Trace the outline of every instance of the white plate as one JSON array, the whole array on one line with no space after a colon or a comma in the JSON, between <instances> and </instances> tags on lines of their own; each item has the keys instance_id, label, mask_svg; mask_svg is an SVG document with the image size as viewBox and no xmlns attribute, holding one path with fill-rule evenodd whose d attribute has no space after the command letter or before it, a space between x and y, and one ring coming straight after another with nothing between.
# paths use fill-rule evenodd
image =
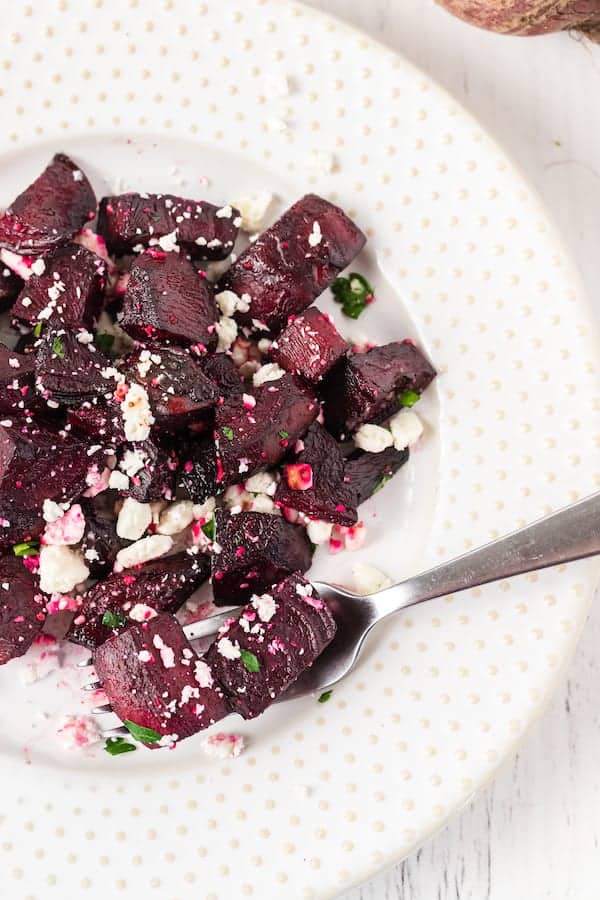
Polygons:
<instances>
[{"instance_id":1,"label":"white plate","mask_svg":"<svg viewBox=\"0 0 600 900\"><path fill-rule=\"evenodd\" d=\"M14 1L1 36L0 200L7 203L58 148L73 154L93 177L97 188L168 190L222 200L260 188L274 190L285 204L310 188L342 203L370 234L369 246L356 266L374 279L379 300L358 323L340 325L378 340L415 336L442 373L422 406L428 436L403 472L364 510L370 539L358 555L398 578L489 539L593 490L600 483L593 437L600 432L596 340L592 319L578 280L536 199L500 151L456 103L402 59L333 20L282 0L233 0L113 4L89 1L48 3ZM411 851L447 820L494 772L541 710L571 653L590 601L599 565L588 562L475 590L413 611L378 633L355 675L340 686L326 706L310 700L279 706L249 725L232 719L227 726L248 736L248 750L226 765L205 759L198 738L169 753L67 755L57 747L45 708L82 710L71 670L59 674L71 687L55 692L53 677L29 689L18 687L13 663L0 673L0 822L3 889L11 900L34 896L98 897L128 889L135 896L184 897L330 897ZM319 555L314 573L347 580L356 557ZM335 156L333 174L310 167L315 149ZM289 79L290 95L275 98L284 77Z\"/></svg>"}]
</instances>

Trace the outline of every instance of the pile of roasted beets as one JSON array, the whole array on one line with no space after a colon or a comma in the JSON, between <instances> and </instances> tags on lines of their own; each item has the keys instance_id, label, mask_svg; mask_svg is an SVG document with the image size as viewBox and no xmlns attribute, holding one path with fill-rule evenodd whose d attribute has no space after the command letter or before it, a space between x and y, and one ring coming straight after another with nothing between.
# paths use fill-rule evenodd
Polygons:
<instances>
[{"instance_id":1,"label":"pile of roasted beets","mask_svg":"<svg viewBox=\"0 0 600 900\"><path fill-rule=\"evenodd\" d=\"M93 649L96 671L118 716L143 728L149 746L171 744L236 711L246 718L258 715L314 661L335 635L335 621L303 574L311 564L310 523L347 530L358 524L357 507L407 461L408 450L387 446L377 453L357 449L350 437L364 423L382 423L401 408L401 396L419 397L436 372L410 340L353 352L328 315L311 305L362 249L366 238L341 209L314 194L303 197L236 257L232 253L243 219L236 208L169 195L127 194L102 198L99 204L83 170L61 153L0 217L0 301L15 329L15 348L0 347L0 665L24 654L51 620L63 617L65 638ZM174 613L210 577L216 605L247 604L241 616L224 628L202 658L190 646ZM231 261L214 278L214 261Z\"/></svg>"}]
</instances>

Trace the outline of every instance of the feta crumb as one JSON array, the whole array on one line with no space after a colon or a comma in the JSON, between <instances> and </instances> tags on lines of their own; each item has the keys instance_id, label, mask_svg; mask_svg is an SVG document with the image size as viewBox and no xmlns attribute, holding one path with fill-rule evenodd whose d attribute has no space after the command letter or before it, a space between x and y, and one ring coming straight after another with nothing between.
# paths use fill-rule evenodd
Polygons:
<instances>
[{"instance_id":1,"label":"feta crumb","mask_svg":"<svg viewBox=\"0 0 600 900\"><path fill-rule=\"evenodd\" d=\"M170 504L160 515L157 532L161 534L171 535L180 533L194 521L194 506L192 502L188 500L181 500Z\"/></svg>"},{"instance_id":2,"label":"feta crumb","mask_svg":"<svg viewBox=\"0 0 600 900\"><path fill-rule=\"evenodd\" d=\"M126 441L144 441L150 436L150 427L154 422L154 418L151 412L148 395L145 389L141 385L133 384L129 387L127 394L121 404L121 412L123 417Z\"/></svg>"},{"instance_id":3,"label":"feta crumb","mask_svg":"<svg viewBox=\"0 0 600 900\"><path fill-rule=\"evenodd\" d=\"M217 210L215 214L216 218L232 218L233 214L233 210L231 205L227 205Z\"/></svg>"},{"instance_id":4,"label":"feta crumb","mask_svg":"<svg viewBox=\"0 0 600 900\"><path fill-rule=\"evenodd\" d=\"M402 450L415 444L419 439L423 433L424 429L421 419L414 411L406 409L398 412L389 420L388 425L390 429L393 440L394 447L398 450Z\"/></svg>"},{"instance_id":5,"label":"feta crumb","mask_svg":"<svg viewBox=\"0 0 600 900\"><path fill-rule=\"evenodd\" d=\"M245 483L244 488L252 493L266 493L270 495L274 494L277 486L278 480L276 476L271 472L259 472L250 477Z\"/></svg>"},{"instance_id":6,"label":"feta crumb","mask_svg":"<svg viewBox=\"0 0 600 900\"><path fill-rule=\"evenodd\" d=\"M172 537L156 534L145 537L118 552L115 563L115 571L122 571L123 569L132 567L156 558L160 557L169 552L173 545Z\"/></svg>"},{"instance_id":7,"label":"feta crumb","mask_svg":"<svg viewBox=\"0 0 600 900\"><path fill-rule=\"evenodd\" d=\"M224 352L230 349L237 337L238 329L236 321L228 316L221 316L216 326L218 338L217 352Z\"/></svg>"},{"instance_id":8,"label":"feta crumb","mask_svg":"<svg viewBox=\"0 0 600 900\"><path fill-rule=\"evenodd\" d=\"M102 740L102 734L99 726L96 720L91 716L79 715L68 715L61 718L56 734L62 745L68 749L80 749L96 743Z\"/></svg>"},{"instance_id":9,"label":"feta crumb","mask_svg":"<svg viewBox=\"0 0 600 900\"><path fill-rule=\"evenodd\" d=\"M47 594L60 593L68 593L77 585L84 581L89 576L89 569L84 563L82 555L66 546L56 545L41 546L39 567L40 589Z\"/></svg>"},{"instance_id":10,"label":"feta crumb","mask_svg":"<svg viewBox=\"0 0 600 900\"><path fill-rule=\"evenodd\" d=\"M36 275L39 276L43 275L46 269L46 265L44 259L40 257L41 258L36 259L34 263L31 264L31 272Z\"/></svg>"},{"instance_id":11,"label":"feta crumb","mask_svg":"<svg viewBox=\"0 0 600 900\"><path fill-rule=\"evenodd\" d=\"M355 592L361 595L366 595L375 593L384 589L392 585L392 580L386 575L373 565L366 563L358 563L353 566L352 572Z\"/></svg>"},{"instance_id":12,"label":"feta crumb","mask_svg":"<svg viewBox=\"0 0 600 900\"><path fill-rule=\"evenodd\" d=\"M308 242L311 247L317 247L321 242L322 238L322 234L319 222L314 220L312 232L309 235Z\"/></svg>"},{"instance_id":13,"label":"feta crumb","mask_svg":"<svg viewBox=\"0 0 600 900\"><path fill-rule=\"evenodd\" d=\"M150 505L141 503L131 497L126 497L117 519L116 529L118 536L125 539L134 541L139 539L145 533L152 521L152 511Z\"/></svg>"},{"instance_id":14,"label":"feta crumb","mask_svg":"<svg viewBox=\"0 0 600 900\"><path fill-rule=\"evenodd\" d=\"M275 363L267 363L259 368L253 375L253 383L255 387L260 386L267 382L279 380L281 378L286 374L284 369Z\"/></svg>"},{"instance_id":15,"label":"feta crumb","mask_svg":"<svg viewBox=\"0 0 600 900\"><path fill-rule=\"evenodd\" d=\"M333 528L333 524L331 523L319 520L310 520L307 526L307 534L309 539L313 544L318 545L326 543L329 541Z\"/></svg>"},{"instance_id":16,"label":"feta crumb","mask_svg":"<svg viewBox=\"0 0 600 900\"><path fill-rule=\"evenodd\" d=\"M203 749L206 754L215 759L223 760L239 756L242 752L245 746L245 740L242 735L218 733L208 737L203 743Z\"/></svg>"},{"instance_id":17,"label":"feta crumb","mask_svg":"<svg viewBox=\"0 0 600 900\"><path fill-rule=\"evenodd\" d=\"M261 595L252 595L251 602L257 612L259 619L264 622L269 622L275 614L277 610L277 605L272 595L268 594Z\"/></svg>"},{"instance_id":18,"label":"feta crumb","mask_svg":"<svg viewBox=\"0 0 600 900\"><path fill-rule=\"evenodd\" d=\"M110 489L121 490L126 490L129 488L130 480L126 474L117 470L113 470L110 475L108 485Z\"/></svg>"},{"instance_id":19,"label":"feta crumb","mask_svg":"<svg viewBox=\"0 0 600 900\"><path fill-rule=\"evenodd\" d=\"M213 677L210 668L206 662L202 660L197 660L194 667L194 675L195 679L201 688L210 688L213 684Z\"/></svg>"},{"instance_id":20,"label":"feta crumb","mask_svg":"<svg viewBox=\"0 0 600 900\"><path fill-rule=\"evenodd\" d=\"M234 291L226 290L215 295L215 299L222 313L226 317L232 317L236 311L247 312L250 307L250 299L248 294L245 294L240 297Z\"/></svg>"},{"instance_id":21,"label":"feta crumb","mask_svg":"<svg viewBox=\"0 0 600 900\"><path fill-rule=\"evenodd\" d=\"M73 170L72 175L74 181L79 182L83 180L83 174L81 170L77 169Z\"/></svg>"},{"instance_id":22,"label":"feta crumb","mask_svg":"<svg viewBox=\"0 0 600 900\"><path fill-rule=\"evenodd\" d=\"M274 200L274 196L271 192L265 191L257 191L241 197L232 203L240 212L242 220L241 225L242 230L247 233L260 231L264 224L264 220L269 207Z\"/></svg>"},{"instance_id":23,"label":"feta crumb","mask_svg":"<svg viewBox=\"0 0 600 900\"><path fill-rule=\"evenodd\" d=\"M43 544L48 545L73 545L77 544L82 540L85 530L85 519L80 504L74 504L59 517L47 523L42 539Z\"/></svg>"},{"instance_id":24,"label":"feta crumb","mask_svg":"<svg viewBox=\"0 0 600 900\"><path fill-rule=\"evenodd\" d=\"M177 242L178 230L176 227L172 232L159 238L158 240L158 244L164 252L178 252L180 248Z\"/></svg>"},{"instance_id":25,"label":"feta crumb","mask_svg":"<svg viewBox=\"0 0 600 900\"><path fill-rule=\"evenodd\" d=\"M217 644L217 649L220 655L227 659L232 660L239 658L241 655L239 645L235 644L227 637L222 637Z\"/></svg>"},{"instance_id":26,"label":"feta crumb","mask_svg":"<svg viewBox=\"0 0 600 900\"><path fill-rule=\"evenodd\" d=\"M147 621L157 616L157 611L143 603L136 603L131 609L128 614L130 619L137 622L142 622Z\"/></svg>"},{"instance_id":27,"label":"feta crumb","mask_svg":"<svg viewBox=\"0 0 600 900\"><path fill-rule=\"evenodd\" d=\"M131 450L127 449L123 455L123 457L119 464L119 468L126 473L130 477L132 477L145 466L145 455L139 450Z\"/></svg>"},{"instance_id":28,"label":"feta crumb","mask_svg":"<svg viewBox=\"0 0 600 900\"><path fill-rule=\"evenodd\" d=\"M270 496L264 493L253 494L251 505L251 511L265 513L273 515L280 515L281 513L280 508L275 506L274 502Z\"/></svg>"},{"instance_id":29,"label":"feta crumb","mask_svg":"<svg viewBox=\"0 0 600 900\"><path fill-rule=\"evenodd\" d=\"M43 505L43 517L46 522L50 523L62 517L66 509L68 509L69 504L60 504L49 499L45 499Z\"/></svg>"},{"instance_id":30,"label":"feta crumb","mask_svg":"<svg viewBox=\"0 0 600 900\"><path fill-rule=\"evenodd\" d=\"M391 433L388 429L377 425L369 424L362 424L353 437L353 441L357 447L367 452L374 453L378 453L393 445L394 441Z\"/></svg>"},{"instance_id":31,"label":"feta crumb","mask_svg":"<svg viewBox=\"0 0 600 900\"><path fill-rule=\"evenodd\" d=\"M159 652L164 668L167 669L175 667L175 658L174 651L172 648L165 644L162 638L159 634L155 634L153 640L153 646L160 651Z\"/></svg>"}]
</instances>

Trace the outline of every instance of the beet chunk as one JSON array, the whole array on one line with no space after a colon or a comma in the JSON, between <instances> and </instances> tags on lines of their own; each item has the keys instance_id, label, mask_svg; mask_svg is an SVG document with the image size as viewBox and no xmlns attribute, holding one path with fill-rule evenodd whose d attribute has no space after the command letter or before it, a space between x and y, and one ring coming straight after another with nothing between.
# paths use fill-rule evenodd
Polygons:
<instances>
[{"instance_id":1,"label":"beet chunk","mask_svg":"<svg viewBox=\"0 0 600 900\"><path fill-rule=\"evenodd\" d=\"M204 201L197 201L166 194L127 194L102 198L99 208L98 231L105 239L109 252L118 256L132 253L139 247L155 246L161 250L160 239L175 232L177 245L194 259L221 260L230 254L238 234L240 222L238 211L229 207L220 208Z\"/></svg>"},{"instance_id":2,"label":"beet chunk","mask_svg":"<svg viewBox=\"0 0 600 900\"><path fill-rule=\"evenodd\" d=\"M359 506L385 485L392 477L407 461L409 457L408 447L400 451L390 447L379 453L370 453L358 451L346 461L345 474L348 485L356 497L356 502Z\"/></svg>"},{"instance_id":3,"label":"beet chunk","mask_svg":"<svg viewBox=\"0 0 600 900\"><path fill-rule=\"evenodd\" d=\"M85 594L83 605L66 637L72 642L93 648L110 638L115 633L140 621L148 621L155 614L163 612L175 612L210 575L209 559L206 555L182 553L152 561L125 573L114 573L96 584ZM115 614L114 624L110 626L103 624L103 618L106 613Z\"/></svg>"},{"instance_id":4,"label":"beet chunk","mask_svg":"<svg viewBox=\"0 0 600 900\"><path fill-rule=\"evenodd\" d=\"M313 383L319 382L323 377L347 351L348 345L338 332L330 316L321 312L317 307L310 307L305 313L290 320L287 326L272 344L270 352L272 359L287 371L300 376Z\"/></svg>"},{"instance_id":5,"label":"beet chunk","mask_svg":"<svg viewBox=\"0 0 600 900\"><path fill-rule=\"evenodd\" d=\"M8 268L2 267L0 270L0 311L8 309L12 306L24 284L23 280Z\"/></svg>"},{"instance_id":6,"label":"beet chunk","mask_svg":"<svg viewBox=\"0 0 600 900\"><path fill-rule=\"evenodd\" d=\"M94 400L84 402L81 406L67 410L67 423L71 426L74 433L101 441L105 447L108 446L117 447L125 441L124 425L120 406L115 400L105 403Z\"/></svg>"},{"instance_id":7,"label":"beet chunk","mask_svg":"<svg viewBox=\"0 0 600 900\"><path fill-rule=\"evenodd\" d=\"M40 632L44 622L44 599L40 593L36 580L24 565L22 559L17 557L12 552L0 557L0 583L9 587L0 590L0 666L15 658L24 655Z\"/></svg>"},{"instance_id":8,"label":"beet chunk","mask_svg":"<svg viewBox=\"0 0 600 900\"><path fill-rule=\"evenodd\" d=\"M252 594L262 592L294 571L306 572L311 563L311 548L304 527L291 524L281 517L258 512L241 512L233 516L223 510L216 510L215 515L216 528L215 540L220 552L213 552L211 560L214 597L216 603L222 605L244 603Z\"/></svg>"},{"instance_id":9,"label":"beet chunk","mask_svg":"<svg viewBox=\"0 0 600 900\"><path fill-rule=\"evenodd\" d=\"M92 327L101 307L105 285L106 265L97 255L79 245L70 243L57 249L43 260L45 268L41 275L32 274L19 295L13 308L15 318L32 325L51 316L72 329L83 326Z\"/></svg>"},{"instance_id":10,"label":"beet chunk","mask_svg":"<svg viewBox=\"0 0 600 900\"><path fill-rule=\"evenodd\" d=\"M94 192L86 176L68 156L57 153L41 175L16 198L0 218L0 247L19 253L29 255L43 254L70 239L95 214L96 200Z\"/></svg>"},{"instance_id":11,"label":"beet chunk","mask_svg":"<svg viewBox=\"0 0 600 900\"><path fill-rule=\"evenodd\" d=\"M28 424L15 418L0 425L0 519L4 526L0 528L0 547L38 535L43 528L42 508L45 498L60 502L71 502L86 489L86 477L91 467L104 468L104 455L100 449L88 455L88 445L75 439L65 432L55 433L39 425Z\"/></svg>"},{"instance_id":12,"label":"beet chunk","mask_svg":"<svg viewBox=\"0 0 600 900\"><path fill-rule=\"evenodd\" d=\"M324 408L326 425L334 433L340 435L353 431L362 423L372 420L384 410L389 417L398 407L395 398L407 389L420 393L430 384L436 374L432 366L412 342L403 341L375 347L365 353L355 353L341 360L323 382L322 391L325 402Z\"/></svg>"},{"instance_id":13,"label":"beet chunk","mask_svg":"<svg viewBox=\"0 0 600 900\"><path fill-rule=\"evenodd\" d=\"M195 504L202 504L209 498L221 493L224 489L223 481L217 483L217 459L214 441L206 436L196 440L191 440L179 447L179 468L177 474L177 486L176 493L178 497L192 500Z\"/></svg>"},{"instance_id":14,"label":"beet chunk","mask_svg":"<svg viewBox=\"0 0 600 900\"><path fill-rule=\"evenodd\" d=\"M154 730L164 737L162 744L168 745L194 734L224 717L228 712L221 690L213 681L213 677L209 667L203 660L199 660L176 619L166 612L142 624L134 626L112 637L94 651L94 665L105 692L117 715L123 720ZM152 748L162 745L158 742L147 744Z\"/></svg>"},{"instance_id":15,"label":"beet chunk","mask_svg":"<svg viewBox=\"0 0 600 900\"><path fill-rule=\"evenodd\" d=\"M283 477L278 486L274 499L279 505L303 512L310 517L346 526L355 525L358 519L356 510L357 500L356 492L351 485L345 482L345 472L344 459L337 443L325 429L317 423L312 424L303 441L304 448L293 462L284 467ZM297 482L296 477L306 473L312 486L305 489ZM298 470L299 466L309 468Z\"/></svg>"},{"instance_id":16,"label":"beet chunk","mask_svg":"<svg viewBox=\"0 0 600 900\"><path fill-rule=\"evenodd\" d=\"M123 302L123 309L120 324L126 332L134 338L144 342L162 342L167 340L184 344L200 344L210 351L215 350L217 342L216 321L218 317L212 287L196 270L189 260L175 253L156 253L143 255L132 267Z\"/></svg>"},{"instance_id":17,"label":"beet chunk","mask_svg":"<svg viewBox=\"0 0 600 900\"><path fill-rule=\"evenodd\" d=\"M241 480L242 473L248 477L261 468L274 466L306 431L319 414L319 406L313 393L297 376L287 374L276 380L265 383L254 390L255 406L249 406L242 396L229 398L216 412L216 438L221 466L220 479L226 486Z\"/></svg>"},{"instance_id":18,"label":"beet chunk","mask_svg":"<svg viewBox=\"0 0 600 900\"><path fill-rule=\"evenodd\" d=\"M47 328L38 344L35 355L36 389L41 396L51 404L59 404L67 406L77 405L102 396L112 396L114 389L114 382L104 377L102 371L110 365L109 360L92 345L81 343L74 332L52 325Z\"/></svg>"},{"instance_id":19,"label":"beet chunk","mask_svg":"<svg viewBox=\"0 0 600 900\"><path fill-rule=\"evenodd\" d=\"M92 578L101 578L111 571L117 554L128 542L118 536L116 530L116 522L113 511L114 503L114 495L109 496L104 492L91 500L82 498L81 504L86 523L85 531L81 547Z\"/></svg>"},{"instance_id":20,"label":"beet chunk","mask_svg":"<svg viewBox=\"0 0 600 900\"><path fill-rule=\"evenodd\" d=\"M34 357L30 354L24 355L11 350L0 342L0 414L5 415L39 407L39 400L34 394Z\"/></svg>"},{"instance_id":21,"label":"beet chunk","mask_svg":"<svg viewBox=\"0 0 600 900\"><path fill-rule=\"evenodd\" d=\"M243 393L245 389L243 380L231 358L224 353L217 353L217 354L205 356L200 358L199 363L204 373L218 387L220 396L229 396Z\"/></svg>"},{"instance_id":22,"label":"beet chunk","mask_svg":"<svg viewBox=\"0 0 600 900\"><path fill-rule=\"evenodd\" d=\"M243 611L239 620L222 629L207 653L206 658L216 678L222 686L231 709L247 719L253 718L260 714L298 678L316 659L333 639L336 631L336 624L330 611L311 584L295 574L280 583L269 593L255 598Z\"/></svg>"},{"instance_id":23,"label":"beet chunk","mask_svg":"<svg viewBox=\"0 0 600 900\"><path fill-rule=\"evenodd\" d=\"M135 455L139 461L139 469L130 476L129 486L123 493L141 502L147 502L172 499L175 485L176 474L178 467L178 455L175 449L164 443L149 439L145 441L123 444L119 453L119 469L126 472L128 467L128 452Z\"/></svg>"},{"instance_id":24,"label":"beet chunk","mask_svg":"<svg viewBox=\"0 0 600 900\"><path fill-rule=\"evenodd\" d=\"M244 251L224 275L221 289L231 290L240 296L247 294L250 299L250 309L245 313L236 313L236 318L248 325L254 320L262 322L274 332L285 326L289 316L300 312L310 305L334 280L364 246L365 236L340 208L312 193L302 198L283 214L281 218Z\"/></svg>"},{"instance_id":25,"label":"beet chunk","mask_svg":"<svg viewBox=\"0 0 600 900\"><path fill-rule=\"evenodd\" d=\"M127 359L127 367L135 380L146 388L157 427L168 429L179 429L201 417L216 404L219 394L217 387L203 372L201 368L186 349L170 349L162 348L154 352L141 349Z\"/></svg>"}]
</instances>

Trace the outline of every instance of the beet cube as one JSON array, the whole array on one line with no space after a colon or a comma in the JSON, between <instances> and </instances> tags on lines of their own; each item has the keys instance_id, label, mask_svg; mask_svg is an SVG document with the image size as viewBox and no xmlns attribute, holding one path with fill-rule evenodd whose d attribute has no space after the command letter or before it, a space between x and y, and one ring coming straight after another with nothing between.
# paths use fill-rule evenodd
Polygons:
<instances>
[{"instance_id":1,"label":"beet cube","mask_svg":"<svg viewBox=\"0 0 600 900\"><path fill-rule=\"evenodd\" d=\"M133 264L124 298L120 324L129 335L143 342L161 342L169 340L180 344L200 344L208 350L215 350L217 342L216 321L218 317L212 287L196 270L190 261L177 253L145 254Z\"/></svg>"},{"instance_id":2,"label":"beet cube","mask_svg":"<svg viewBox=\"0 0 600 900\"><path fill-rule=\"evenodd\" d=\"M254 390L255 406L244 400L244 395L230 398L221 406L217 407L215 436L222 468L220 474L225 486L238 482L261 468L274 466L303 435L319 413L319 405L312 391L296 376L287 374L274 381L267 382Z\"/></svg>"},{"instance_id":3,"label":"beet cube","mask_svg":"<svg viewBox=\"0 0 600 900\"><path fill-rule=\"evenodd\" d=\"M30 354L24 355L11 350L3 344L0 344L0 414L5 415L38 408L39 400L34 394L34 357Z\"/></svg>"},{"instance_id":4,"label":"beet cube","mask_svg":"<svg viewBox=\"0 0 600 900\"><path fill-rule=\"evenodd\" d=\"M40 593L35 578L25 566L22 559L10 552L0 558L0 666L14 658L24 655L40 632L44 622L44 599Z\"/></svg>"},{"instance_id":5,"label":"beet cube","mask_svg":"<svg viewBox=\"0 0 600 900\"><path fill-rule=\"evenodd\" d=\"M289 372L300 376L313 383L320 381L323 377L347 351L348 345L338 332L330 316L321 312L317 307L310 307L305 313L290 319L287 326L272 344L270 354L273 360Z\"/></svg>"},{"instance_id":6,"label":"beet cube","mask_svg":"<svg viewBox=\"0 0 600 900\"><path fill-rule=\"evenodd\" d=\"M85 594L83 604L67 635L68 640L92 648L98 646L114 634L141 621L148 621L156 614L163 612L175 612L209 576L210 570L208 556L183 552L172 556L154 560L139 567L122 573L114 573L96 584ZM111 625L102 624L105 613L113 614Z\"/></svg>"},{"instance_id":7,"label":"beet cube","mask_svg":"<svg viewBox=\"0 0 600 900\"><path fill-rule=\"evenodd\" d=\"M134 454L139 459L140 468L130 476L129 486L123 493L141 502L148 502L160 500L170 500L173 496L178 465L178 456L175 449L160 441L149 440L123 444L119 453L119 469L127 470L127 452Z\"/></svg>"},{"instance_id":8,"label":"beet cube","mask_svg":"<svg viewBox=\"0 0 600 900\"><path fill-rule=\"evenodd\" d=\"M166 194L145 194L129 193L122 195L102 198L99 208L98 231L105 239L109 252L118 256L135 252L138 248L155 247L160 250L171 246L171 240L166 244L161 239L172 235L183 252L195 259L223 259L231 253L238 234L240 224L238 211L229 207L220 208L204 201L197 201Z\"/></svg>"},{"instance_id":9,"label":"beet cube","mask_svg":"<svg viewBox=\"0 0 600 900\"><path fill-rule=\"evenodd\" d=\"M275 333L286 325L289 316L302 312L328 287L364 246L365 236L340 208L312 193L302 198L283 214L281 218L248 247L232 265L223 277L222 288L250 298L249 311L235 316L248 325L254 320L262 322Z\"/></svg>"},{"instance_id":10,"label":"beet cube","mask_svg":"<svg viewBox=\"0 0 600 900\"><path fill-rule=\"evenodd\" d=\"M298 678L316 659L333 639L336 631L336 623L328 608L308 582L295 574L283 581L267 594L255 597L242 613L239 620L222 629L208 651L206 658L223 689L230 707L248 720L260 714Z\"/></svg>"},{"instance_id":11,"label":"beet cube","mask_svg":"<svg viewBox=\"0 0 600 900\"><path fill-rule=\"evenodd\" d=\"M0 247L19 253L29 255L43 254L72 237L96 212L96 199L93 190L87 178L80 168L64 154L56 154L41 175L16 198L0 218Z\"/></svg>"},{"instance_id":12,"label":"beet cube","mask_svg":"<svg viewBox=\"0 0 600 900\"><path fill-rule=\"evenodd\" d=\"M201 357L199 361L200 366L205 375L218 387L220 396L227 397L233 394L240 394L244 392L245 388L243 380L231 358L224 353L215 354Z\"/></svg>"},{"instance_id":13,"label":"beet cube","mask_svg":"<svg viewBox=\"0 0 600 900\"><path fill-rule=\"evenodd\" d=\"M128 721L155 731L165 739L161 742L147 744L152 748L172 744L205 728L224 717L228 712L221 690L213 681L212 673L206 663L198 658L176 619L166 612L146 622L132 627L112 637L94 651L94 665L103 688L116 713L124 722Z\"/></svg>"},{"instance_id":14,"label":"beet cube","mask_svg":"<svg viewBox=\"0 0 600 900\"><path fill-rule=\"evenodd\" d=\"M248 600L252 594L262 592L294 571L306 572L311 563L311 548L304 527L291 524L279 516L255 512L241 512L233 516L223 510L217 510L215 514L216 527L215 540L217 545L211 557L213 588L215 603L219 605L240 604Z\"/></svg>"},{"instance_id":15,"label":"beet cube","mask_svg":"<svg viewBox=\"0 0 600 900\"><path fill-rule=\"evenodd\" d=\"M128 542L118 536L116 530L116 520L114 514L114 494L109 497L105 492L90 500L84 498L80 501L85 519L86 525L81 547L92 578L101 578L111 571L117 554Z\"/></svg>"},{"instance_id":16,"label":"beet cube","mask_svg":"<svg viewBox=\"0 0 600 900\"><path fill-rule=\"evenodd\" d=\"M108 359L91 344L84 344L79 341L76 333L51 324L44 332L35 353L36 391L51 405L59 405L72 406L101 397L112 397L114 390L114 381L107 379L102 373L110 364Z\"/></svg>"},{"instance_id":17,"label":"beet cube","mask_svg":"<svg viewBox=\"0 0 600 900\"><path fill-rule=\"evenodd\" d=\"M400 451L390 447L379 453L370 453L358 451L346 461L345 474L348 486L355 495L357 505L361 504L385 485L392 477L407 461L409 457L408 447Z\"/></svg>"},{"instance_id":18,"label":"beet cube","mask_svg":"<svg viewBox=\"0 0 600 900\"><path fill-rule=\"evenodd\" d=\"M41 275L32 274L19 295L13 307L13 313L16 318L31 325L51 317L72 328L83 326L92 327L102 304L105 283L106 265L97 255L77 244L70 243L56 249L53 253L42 260L45 267Z\"/></svg>"},{"instance_id":19,"label":"beet cube","mask_svg":"<svg viewBox=\"0 0 600 900\"><path fill-rule=\"evenodd\" d=\"M211 497L223 492L224 488L223 481L217 482L217 459L214 441L206 437L193 441L188 441L179 447L179 466L177 474L177 486L176 493L178 497L192 500L194 503L201 504Z\"/></svg>"},{"instance_id":20,"label":"beet cube","mask_svg":"<svg viewBox=\"0 0 600 900\"><path fill-rule=\"evenodd\" d=\"M420 393L431 383L436 373L432 366L412 342L403 341L375 347L365 353L355 353L341 360L323 382L322 389L326 425L334 433L340 435L353 431L362 423L372 420L385 409L390 416L398 407L395 399L407 389Z\"/></svg>"},{"instance_id":21,"label":"beet cube","mask_svg":"<svg viewBox=\"0 0 600 900\"><path fill-rule=\"evenodd\" d=\"M8 268L0 267L0 311L8 309L12 306L23 286L23 280Z\"/></svg>"},{"instance_id":22,"label":"beet cube","mask_svg":"<svg viewBox=\"0 0 600 900\"><path fill-rule=\"evenodd\" d=\"M105 446L117 447L125 441L124 425L120 405L115 400L104 403L94 400L87 401L77 408L70 408L67 412L67 422L75 433L82 436L98 439Z\"/></svg>"},{"instance_id":23,"label":"beet cube","mask_svg":"<svg viewBox=\"0 0 600 900\"><path fill-rule=\"evenodd\" d=\"M294 462L284 467L283 476L277 488L274 499L279 505L303 512L310 517L346 526L354 525L358 520L356 509L357 501L356 491L345 480L345 464L341 451L333 437L319 423L313 423L303 440L304 448ZM296 483L293 477L297 466L306 466L310 477L310 487L306 488Z\"/></svg>"}]
</instances>

